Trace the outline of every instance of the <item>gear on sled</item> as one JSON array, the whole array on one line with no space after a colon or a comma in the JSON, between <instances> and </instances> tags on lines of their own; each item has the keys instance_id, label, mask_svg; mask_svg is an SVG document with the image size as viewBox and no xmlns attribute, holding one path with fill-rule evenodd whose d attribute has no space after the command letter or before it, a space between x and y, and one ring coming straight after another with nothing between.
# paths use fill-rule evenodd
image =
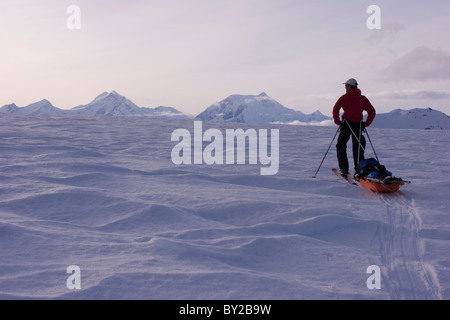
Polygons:
<instances>
[{"instance_id":1,"label":"gear on sled","mask_svg":"<svg viewBox=\"0 0 450 320\"><path fill-rule=\"evenodd\" d=\"M400 186L411 182L406 181L401 178L394 177L392 173L386 169L385 165L381 165L379 161L373 158L368 158L370 159L365 159L360 162L357 168L357 172L355 174L355 179L359 182L361 186L369 189L374 192L385 193L395 192L399 190Z\"/></svg>"}]
</instances>

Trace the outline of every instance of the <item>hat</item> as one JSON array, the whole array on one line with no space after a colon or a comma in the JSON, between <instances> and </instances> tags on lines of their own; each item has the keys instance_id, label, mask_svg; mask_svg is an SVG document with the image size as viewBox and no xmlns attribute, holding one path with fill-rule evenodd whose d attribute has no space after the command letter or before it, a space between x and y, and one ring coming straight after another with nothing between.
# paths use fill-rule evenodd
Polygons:
<instances>
[{"instance_id":1,"label":"hat","mask_svg":"<svg viewBox=\"0 0 450 320\"><path fill-rule=\"evenodd\" d=\"M348 85L353 86L358 86L358 83L356 79L352 78L348 80L344 83L342 83Z\"/></svg>"}]
</instances>

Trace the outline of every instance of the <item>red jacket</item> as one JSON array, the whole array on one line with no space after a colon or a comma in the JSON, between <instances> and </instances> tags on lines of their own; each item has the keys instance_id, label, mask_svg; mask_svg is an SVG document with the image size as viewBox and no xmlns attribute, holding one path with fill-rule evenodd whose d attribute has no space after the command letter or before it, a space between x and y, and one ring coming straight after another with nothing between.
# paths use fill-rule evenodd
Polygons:
<instances>
[{"instance_id":1,"label":"red jacket","mask_svg":"<svg viewBox=\"0 0 450 320\"><path fill-rule=\"evenodd\" d=\"M363 111L367 111L368 115L365 125L367 128L373 121L376 115L376 111L370 102L366 97L362 95L360 89L349 89L346 94L339 98L335 105L333 109L333 115L334 121L338 126L342 123L339 116L340 110L343 109L344 111L342 118L352 122L359 122L363 120Z\"/></svg>"}]
</instances>

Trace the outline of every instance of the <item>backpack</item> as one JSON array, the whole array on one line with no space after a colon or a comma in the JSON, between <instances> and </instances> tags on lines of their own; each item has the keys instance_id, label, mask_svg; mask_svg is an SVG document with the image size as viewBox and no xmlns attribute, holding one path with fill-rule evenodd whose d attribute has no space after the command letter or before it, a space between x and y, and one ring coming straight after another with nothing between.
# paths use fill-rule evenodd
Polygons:
<instances>
[{"instance_id":1,"label":"backpack","mask_svg":"<svg viewBox=\"0 0 450 320\"><path fill-rule=\"evenodd\" d=\"M383 180L387 177L391 177L392 173L385 168L385 166L381 165L377 160L373 158L368 158L370 159L365 159L360 162L358 166L359 171L358 173L360 177L366 177L370 178Z\"/></svg>"}]
</instances>

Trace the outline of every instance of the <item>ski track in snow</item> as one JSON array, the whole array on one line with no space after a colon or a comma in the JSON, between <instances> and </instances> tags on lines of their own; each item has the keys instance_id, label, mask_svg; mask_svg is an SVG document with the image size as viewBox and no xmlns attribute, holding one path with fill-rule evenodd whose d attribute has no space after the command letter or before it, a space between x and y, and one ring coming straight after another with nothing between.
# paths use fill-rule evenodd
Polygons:
<instances>
[{"instance_id":1,"label":"ski track in snow","mask_svg":"<svg viewBox=\"0 0 450 320\"><path fill-rule=\"evenodd\" d=\"M170 153L174 143L170 141L171 132L178 128L194 129L192 121L90 117L23 117L6 115L0 119L0 281L0 298L39 299L447 299L450 295L450 228L447 222L450 155L447 132L373 130L370 135L376 145L392 141L392 132L397 136L393 143L386 143L379 153L386 161L388 169L414 181L397 194L381 195L348 184L328 170L337 164L332 150L316 180L311 179L335 131L328 127L274 126L280 129L280 173L275 176L260 176L260 166L176 166L171 163ZM73 264L81 266L82 291L69 291L66 286L66 268ZM372 291L366 287L368 265L379 265L382 272L382 290ZM273 128L269 125L204 123L204 128ZM437 174L434 153L440 154L439 164L442 169Z\"/></svg>"},{"instance_id":2,"label":"ski track in snow","mask_svg":"<svg viewBox=\"0 0 450 320\"><path fill-rule=\"evenodd\" d=\"M381 233L381 255L384 267L384 280L392 299L399 300L431 300L442 299L442 295L440 291L440 285L436 277L436 273L432 266L426 263L422 259L424 248L423 240L419 237L419 233L422 223L419 212L415 204L414 199L406 195L401 191L394 194L379 194L380 200L386 205L386 213L389 220L389 224Z\"/></svg>"}]
</instances>

